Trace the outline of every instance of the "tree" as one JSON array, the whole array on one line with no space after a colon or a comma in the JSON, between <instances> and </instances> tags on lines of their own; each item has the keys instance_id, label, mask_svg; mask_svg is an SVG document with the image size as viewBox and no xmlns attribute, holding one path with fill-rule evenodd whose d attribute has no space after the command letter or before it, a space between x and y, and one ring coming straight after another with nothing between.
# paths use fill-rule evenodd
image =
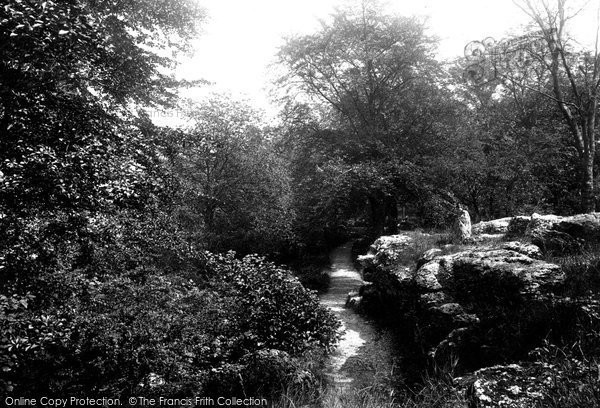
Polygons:
<instances>
[{"instance_id":1,"label":"tree","mask_svg":"<svg viewBox=\"0 0 600 408\"><path fill-rule=\"evenodd\" d=\"M184 51L186 41L193 37L203 10L192 1L139 1L123 2L74 0L66 2L9 0L0 9L0 160L0 228L4 237L0 250L7 255L0 258L0 269L5 276L39 274L51 264L46 257L57 257L56 248L76 241L83 236L90 236L89 230L95 216L111 214L124 209L137 210L154 205L164 189L154 147L152 126L137 115L132 106L142 107L168 103L171 98L170 88L177 84L170 75L161 73L173 63L173 59L159 56L161 50ZM169 48L169 40L180 39L179 44Z\"/></svg>"},{"instance_id":2,"label":"tree","mask_svg":"<svg viewBox=\"0 0 600 408\"><path fill-rule=\"evenodd\" d=\"M569 44L565 28L566 23L573 17L566 14L566 0L556 0L556 7L552 8L547 0L541 0L541 7L530 0L524 0L522 8L538 26L547 45L547 53L543 55L535 54L536 58L542 63L550 75L553 97L570 129L579 157L583 175L582 182L582 211L591 212L595 211L594 163L595 155L596 133L596 120L598 113L598 91L600 87L600 56L598 48L598 26L596 32L595 51L574 52ZM568 86L568 90L563 89L563 83L566 79Z\"/></svg>"},{"instance_id":3,"label":"tree","mask_svg":"<svg viewBox=\"0 0 600 408\"><path fill-rule=\"evenodd\" d=\"M187 39L192 38L203 11L191 1L170 2L165 0L120 2L76 0L66 2L9 0L0 10L0 155L0 169L5 185L0 194L0 201L6 210L19 211L79 207L93 211L112 201L115 195L129 194L133 179L144 179L132 167L122 165L148 153L143 151L144 141L131 106L151 106L167 103L171 97L170 88L177 84L172 77L161 72L173 64L173 59L159 56L160 49L170 46L169 39L180 38L179 44L168 49L183 49ZM114 183L117 174L125 175L123 183Z\"/></svg>"},{"instance_id":4,"label":"tree","mask_svg":"<svg viewBox=\"0 0 600 408\"><path fill-rule=\"evenodd\" d=\"M338 176L358 175L351 168L365 170L364 189L340 189L351 195L345 198L368 204L373 235L381 234L386 230L392 233L396 227L397 190L393 178L399 172L389 171L391 163L400 163L412 158L410 146L420 138L427 139L434 131L430 119L433 112L440 107L436 102L429 104L427 99L441 90L433 79L439 71L432 55L434 42L425 35L423 26L417 19L384 15L377 2L364 0L357 7L335 12L330 23L323 23L318 33L290 39L280 51L279 58L287 73L280 82L291 88L298 89L311 99L328 104L333 111L328 125L336 129L332 132L324 132L320 134L334 136L337 146L331 145L326 149L333 154L326 160L331 164L339 166ZM377 175L375 182L366 175ZM422 147L427 143L414 143ZM355 193L360 190L360 199ZM312 135L308 139L316 140Z\"/></svg>"},{"instance_id":5,"label":"tree","mask_svg":"<svg viewBox=\"0 0 600 408\"><path fill-rule=\"evenodd\" d=\"M246 253L260 250L276 252L289 233L292 219L288 202L289 196L288 178L281 162L274 153L269 130L262 125L260 115L247 105L224 96L218 96L201 103L192 104L186 109L191 125L180 131L167 131L167 145L165 151L171 168L181 187L181 205L179 211L179 219L197 242L203 243L212 250L236 249Z\"/></svg>"},{"instance_id":6,"label":"tree","mask_svg":"<svg viewBox=\"0 0 600 408\"><path fill-rule=\"evenodd\" d=\"M600 87L600 56L598 46L598 25L596 33L595 50L578 49L568 36L566 26L579 12L568 15L567 0L548 1L521 0L515 2L522 11L528 15L538 31L495 44L491 41L468 46L468 53L476 54L480 62L470 69L470 76L480 80L490 76L501 80L503 85L514 93L535 92L551 100L557 106L570 133L574 145L577 151L581 177L581 211L592 213L595 209L594 163L596 148L596 123L598 112L598 91Z\"/></svg>"}]
</instances>

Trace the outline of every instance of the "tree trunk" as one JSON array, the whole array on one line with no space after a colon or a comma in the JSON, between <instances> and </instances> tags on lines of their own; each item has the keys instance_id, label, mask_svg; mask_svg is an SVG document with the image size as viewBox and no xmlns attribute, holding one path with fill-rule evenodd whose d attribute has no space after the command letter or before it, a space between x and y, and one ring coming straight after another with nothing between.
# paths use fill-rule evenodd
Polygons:
<instances>
[{"instance_id":1,"label":"tree trunk","mask_svg":"<svg viewBox=\"0 0 600 408\"><path fill-rule=\"evenodd\" d=\"M594 172L594 162L596 150L595 145L595 112L590 112L586 118L581 122L580 133L584 143L583 157L581 157L582 171L583 176L582 183L582 201L581 205L583 213L590 213L595 211L596 204L595 199ZM597 105L594 102L589 109L591 110L595 110Z\"/></svg>"},{"instance_id":2,"label":"tree trunk","mask_svg":"<svg viewBox=\"0 0 600 408\"><path fill-rule=\"evenodd\" d=\"M586 213L590 213L595 211L595 203L594 180L594 154L590 151L584 159L583 157L583 169L582 192L582 212Z\"/></svg>"}]
</instances>

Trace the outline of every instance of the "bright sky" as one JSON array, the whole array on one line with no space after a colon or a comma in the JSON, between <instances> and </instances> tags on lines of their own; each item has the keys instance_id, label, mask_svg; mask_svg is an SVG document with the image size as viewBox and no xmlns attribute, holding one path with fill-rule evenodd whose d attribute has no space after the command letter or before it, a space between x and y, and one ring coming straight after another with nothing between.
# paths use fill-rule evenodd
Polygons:
<instances>
[{"instance_id":1,"label":"bright sky","mask_svg":"<svg viewBox=\"0 0 600 408\"><path fill-rule=\"evenodd\" d=\"M326 19L336 7L349 0L198 0L208 10L209 20L203 24L203 34L195 44L195 56L182 63L178 70L178 75L187 79L206 79L216 84L183 95L190 97L198 97L210 91L230 93L233 97L250 99L257 106L272 112L274 108L269 103L267 87L273 77L268 66L273 62L278 48L286 35L310 33L318 29L320 17ZM525 16L510 0L389 0L387 6L390 11L397 14L427 16L430 33L440 38L439 57L448 59L462 55L464 47L469 41L483 39L489 36L499 39L512 29L516 29L528 20ZM592 12L579 17L587 23L576 25L590 39L595 33L595 7L591 7ZM590 0L594 6L600 0Z\"/></svg>"}]
</instances>

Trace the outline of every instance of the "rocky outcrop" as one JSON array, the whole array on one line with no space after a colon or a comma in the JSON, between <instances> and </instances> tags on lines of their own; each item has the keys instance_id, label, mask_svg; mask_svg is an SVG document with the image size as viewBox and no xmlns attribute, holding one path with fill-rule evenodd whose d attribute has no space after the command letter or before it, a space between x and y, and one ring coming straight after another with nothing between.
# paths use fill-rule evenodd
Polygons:
<instances>
[{"instance_id":1,"label":"rocky outcrop","mask_svg":"<svg viewBox=\"0 0 600 408\"><path fill-rule=\"evenodd\" d=\"M515 237L523 237L525 234L528 226L531 220L531 217L525 216L518 216L510 219L505 235L510 238Z\"/></svg>"},{"instance_id":2,"label":"rocky outcrop","mask_svg":"<svg viewBox=\"0 0 600 408\"><path fill-rule=\"evenodd\" d=\"M548 310L544 304L563 283L565 277L560 266L538 260L510 249L498 248L475 248L457 253L438 257L420 267L414 274L415 289L420 295L416 307L423 337L422 342L430 347L430 355L442 360L451 355L464 355L467 360L478 354L477 359L494 361L511 353L510 345L521 342L520 338L510 338L517 333L510 328L520 327L521 333L526 333L530 325L532 331L537 324L536 320L544 321L544 311ZM504 329L493 331L494 327Z\"/></svg>"},{"instance_id":3,"label":"rocky outcrop","mask_svg":"<svg viewBox=\"0 0 600 408\"><path fill-rule=\"evenodd\" d=\"M484 221L477 223L473 225L472 230L473 234L491 234L506 233L509 223L512 219L510 216L505 218L497 219L488 221Z\"/></svg>"},{"instance_id":4,"label":"rocky outcrop","mask_svg":"<svg viewBox=\"0 0 600 408\"><path fill-rule=\"evenodd\" d=\"M509 227L524 223L526 225L530 222L530 217L524 216L517 216L515 217L508 217L487 221L483 221L473 225L472 230L474 234L505 234L509 231Z\"/></svg>"},{"instance_id":5,"label":"rocky outcrop","mask_svg":"<svg viewBox=\"0 0 600 408\"><path fill-rule=\"evenodd\" d=\"M517 350L515 346L524 340L519 336L533 337L546 335L543 327L551 310L549 303L566 278L559 266L537 259L540 255L539 248L534 245L513 241L478 247L465 247L460 252L448 254L439 249L426 251L419 260L416 268L397 262L407 258L401 254L392 254L394 250L405 251L409 248L411 240L395 236L381 238L375 242L367 256L361 258L366 272L364 278L372 282L357 294L365 305L378 305L377 314L386 313L397 316L411 316L418 325L417 337L419 344L427 349L430 356L443 361L453 354L467 363L478 361L498 361Z\"/></svg>"},{"instance_id":6,"label":"rocky outcrop","mask_svg":"<svg viewBox=\"0 0 600 408\"><path fill-rule=\"evenodd\" d=\"M504 234L504 238L524 237L542 249L543 253L575 253L588 246L595 246L600 245L600 213L582 214L565 217L553 215L542 215L535 213L528 217L524 216L510 217L477 223L473 227L473 232L476 236L475 242L483 241L481 238L490 234Z\"/></svg>"},{"instance_id":7,"label":"rocky outcrop","mask_svg":"<svg viewBox=\"0 0 600 408\"><path fill-rule=\"evenodd\" d=\"M564 367L545 357L539 358L552 364L532 360L543 341L559 341L563 344L572 344L580 339L578 334L600 324L600 301L591 296L587 298L567 296L570 287L561 266L542 260L542 253L561 239L563 251L566 244L582 246L600 244L600 212L569 217L539 216L506 219L477 236L481 237L508 221L503 239L498 241L487 239L471 241L470 245L450 245L425 251L414 266L406 263L414 252L412 245L423 245L417 237L382 237L372 246L368 256L362 258L370 282L354 295L365 305L378 305L375 309L364 309L376 316L384 314L395 317L394 322L406 338L402 348L419 355L422 361L434 361L438 367L458 362L456 368L460 373L471 372L455 379L455 385L464 391L470 407L520 407L543 406L554 398L558 383L567 390L593 384L586 392L595 395L597 370L590 373L575 358L569 357ZM533 242L505 241L512 233L529 238Z\"/></svg>"},{"instance_id":8,"label":"rocky outcrop","mask_svg":"<svg viewBox=\"0 0 600 408\"><path fill-rule=\"evenodd\" d=\"M504 243L500 244L500 248L510 250L527 256L536 259L542 258L542 253L540 249L537 245L515 241L504 242Z\"/></svg>"},{"instance_id":9,"label":"rocky outcrop","mask_svg":"<svg viewBox=\"0 0 600 408\"><path fill-rule=\"evenodd\" d=\"M588 214L582 214L566 217L561 217L553 215L541 216L533 213L525 235L530 238L532 242L540 247L544 252L559 253L574 253L579 251L587 246L597 246L600 242L600 213L592 213Z\"/></svg>"}]
</instances>

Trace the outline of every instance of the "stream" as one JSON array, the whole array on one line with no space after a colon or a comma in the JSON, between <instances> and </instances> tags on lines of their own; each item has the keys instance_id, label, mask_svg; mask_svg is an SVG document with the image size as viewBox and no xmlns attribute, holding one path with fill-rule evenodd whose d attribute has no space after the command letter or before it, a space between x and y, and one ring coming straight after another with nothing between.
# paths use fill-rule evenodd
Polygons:
<instances>
[{"instance_id":1,"label":"stream","mask_svg":"<svg viewBox=\"0 0 600 408\"><path fill-rule=\"evenodd\" d=\"M331 355L326 368L326 373L333 386L339 389L351 387L359 390L367 387L378 386L390 382L393 376L394 362L392 341L390 336L366 318L345 306L348 293L353 290L358 290L363 283L361 276L354 266L351 254L352 243L349 242L333 250L330 255L330 285L328 291L320 296L320 302L332 310L342 323L344 334L337 347Z\"/></svg>"}]
</instances>

